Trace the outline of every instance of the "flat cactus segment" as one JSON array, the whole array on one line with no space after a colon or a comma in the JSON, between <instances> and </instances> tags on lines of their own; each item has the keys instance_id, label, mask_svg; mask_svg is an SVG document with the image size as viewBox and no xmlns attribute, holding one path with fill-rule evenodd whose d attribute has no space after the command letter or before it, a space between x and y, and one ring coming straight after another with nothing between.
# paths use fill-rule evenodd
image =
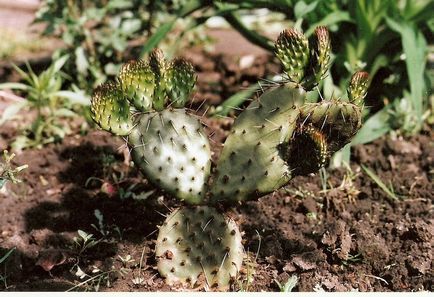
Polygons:
<instances>
[{"instance_id":1,"label":"flat cactus segment","mask_svg":"<svg viewBox=\"0 0 434 297\"><path fill-rule=\"evenodd\" d=\"M302 104L305 94L304 89L287 86L281 86L262 95L258 100L251 103L240 115L236 120L231 133L226 140L219 160L217 164L215 177L211 187L211 202L233 202L253 199L276 190L288 182L291 178L291 169L285 161L280 151L280 146L289 141L296 127L299 115L298 106Z\"/></svg>"},{"instance_id":2,"label":"flat cactus segment","mask_svg":"<svg viewBox=\"0 0 434 297\"><path fill-rule=\"evenodd\" d=\"M286 73L291 81L297 83L301 83L305 76L306 69L309 64L310 56L309 43L307 38L301 33L294 29L287 29L282 32L279 36L275 44L275 53L281 62Z\"/></svg>"},{"instance_id":3,"label":"flat cactus segment","mask_svg":"<svg viewBox=\"0 0 434 297\"><path fill-rule=\"evenodd\" d=\"M202 128L200 121L191 115L184 109L167 109L160 112L145 113L138 116L136 125L129 136L128 141L132 151L133 160L141 169L150 181L169 193L192 204L200 203L205 193L204 188L209 175L211 163L209 141Z\"/></svg>"},{"instance_id":4,"label":"flat cactus segment","mask_svg":"<svg viewBox=\"0 0 434 297\"><path fill-rule=\"evenodd\" d=\"M193 65L181 58L171 61L166 73L166 77L167 91L169 99L172 103L171 106L176 108L180 108L184 107L193 89L196 82L196 77Z\"/></svg>"},{"instance_id":5,"label":"flat cactus segment","mask_svg":"<svg viewBox=\"0 0 434 297\"><path fill-rule=\"evenodd\" d=\"M330 153L328 149L328 144L325 135L311 124L299 127L292 137L291 145L289 146L282 147L283 150L288 149L285 153L287 157L284 158L292 169L293 175L305 175L316 172L328 163L330 157Z\"/></svg>"},{"instance_id":6,"label":"flat cactus segment","mask_svg":"<svg viewBox=\"0 0 434 297\"><path fill-rule=\"evenodd\" d=\"M196 207L185 207L174 210L167 218L160 228L156 244L156 255L158 262L157 266L161 275L166 278L166 282L171 285L180 284L184 286L195 287L205 285L213 289L221 291L227 290L230 284L237 276L241 268L244 255L241 234L235 222L219 213L213 207L200 206Z\"/></svg>"},{"instance_id":7,"label":"flat cactus segment","mask_svg":"<svg viewBox=\"0 0 434 297\"><path fill-rule=\"evenodd\" d=\"M361 126L361 107L349 102L334 100L326 100L316 103L305 104L300 108L301 114L299 121L299 126L305 126L303 125L314 127L318 131L322 133L327 141L328 145L328 155L330 156L335 152L341 149L346 144L350 142L352 137L357 133Z\"/></svg>"},{"instance_id":8,"label":"flat cactus segment","mask_svg":"<svg viewBox=\"0 0 434 297\"><path fill-rule=\"evenodd\" d=\"M129 133L133 126L133 122L129 104L122 91L118 83L104 83L96 88L93 93L91 103L91 114L93 119L101 128L114 134L123 136Z\"/></svg>"},{"instance_id":9,"label":"flat cactus segment","mask_svg":"<svg viewBox=\"0 0 434 297\"><path fill-rule=\"evenodd\" d=\"M133 60L123 65L119 74L119 79L121 87L129 101L133 104L136 109L140 111L149 111L152 107L152 98L154 93L155 83L155 77L149 65L141 60Z\"/></svg>"}]
</instances>

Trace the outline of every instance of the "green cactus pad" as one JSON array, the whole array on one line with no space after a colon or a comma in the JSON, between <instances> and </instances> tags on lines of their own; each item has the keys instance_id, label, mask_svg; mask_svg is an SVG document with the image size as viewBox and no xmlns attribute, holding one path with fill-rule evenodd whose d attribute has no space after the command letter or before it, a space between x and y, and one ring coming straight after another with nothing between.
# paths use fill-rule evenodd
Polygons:
<instances>
[{"instance_id":1,"label":"green cactus pad","mask_svg":"<svg viewBox=\"0 0 434 297\"><path fill-rule=\"evenodd\" d=\"M105 83L97 87L94 91L91 102L91 111L93 120L103 129L117 135L127 135L133 126L133 122L129 104L122 91L119 84L110 82L111 83Z\"/></svg>"},{"instance_id":2,"label":"green cactus pad","mask_svg":"<svg viewBox=\"0 0 434 297\"><path fill-rule=\"evenodd\" d=\"M346 144L350 142L352 137L357 133L361 126L361 107L348 102L337 100L324 100L317 103L310 103L303 105L300 109L301 115L299 121L299 126L308 126L310 125L323 134L328 144L328 155L330 156L335 152L341 149Z\"/></svg>"},{"instance_id":3,"label":"green cactus pad","mask_svg":"<svg viewBox=\"0 0 434 297\"><path fill-rule=\"evenodd\" d=\"M219 160L216 167L216 173L211 189L211 202L215 203L224 201L231 202L253 199L276 190L288 182L291 178L291 169L285 161L280 151L280 146L289 141L296 127L299 115L298 106L304 101L305 93L303 89L290 86L282 86L265 93L256 101L252 102L240 115L235 122L231 133L226 140Z\"/></svg>"},{"instance_id":4,"label":"green cactus pad","mask_svg":"<svg viewBox=\"0 0 434 297\"><path fill-rule=\"evenodd\" d=\"M327 142L325 135L312 125L310 124L298 128L292 137L291 144L290 146L282 146L282 150L288 149L285 153L286 155L285 159L293 171L293 175L305 175L316 172L328 163L330 155Z\"/></svg>"},{"instance_id":5,"label":"green cactus pad","mask_svg":"<svg viewBox=\"0 0 434 297\"><path fill-rule=\"evenodd\" d=\"M137 61L133 60L123 65L120 72L119 77L120 84L124 93L128 99L134 106L137 110L142 111L149 111L152 107L152 99L154 92L155 80L155 76L152 71L150 67L144 61L140 60Z\"/></svg>"},{"instance_id":6,"label":"green cactus pad","mask_svg":"<svg viewBox=\"0 0 434 297\"><path fill-rule=\"evenodd\" d=\"M210 150L208 138L204 133L200 121L191 115L184 109L167 109L160 112L145 113L138 116L136 125L129 136L128 141L132 151L133 160L142 170L150 181L169 193L190 203L200 203L204 194L204 188L210 172Z\"/></svg>"},{"instance_id":7,"label":"green cactus pad","mask_svg":"<svg viewBox=\"0 0 434 297\"><path fill-rule=\"evenodd\" d=\"M171 285L178 284L193 287L204 285L212 289L223 291L228 289L231 282L236 278L241 267L244 256L241 234L233 220L218 213L214 208L205 206L185 207L175 210L169 215L160 229L156 244L156 255L158 262L158 269L161 275L166 278L166 282Z\"/></svg>"},{"instance_id":8,"label":"green cactus pad","mask_svg":"<svg viewBox=\"0 0 434 297\"><path fill-rule=\"evenodd\" d=\"M301 33L294 29L287 29L282 32L275 43L275 53L281 62L285 71L289 77L290 81L297 83L301 83L305 76L306 69L309 64L310 56L309 43L307 38Z\"/></svg>"},{"instance_id":9,"label":"green cactus pad","mask_svg":"<svg viewBox=\"0 0 434 297\"><path fill-rule=\"evenodd\" d=\"M183 59L179 58L172 61L169 66L166 73L166 84L168 96L169 100L173 103L170 105L176 108L180 108L184 107L194 87L196 81L196 77L193 66L189 63Z\"/></svg>"}]
</instances>

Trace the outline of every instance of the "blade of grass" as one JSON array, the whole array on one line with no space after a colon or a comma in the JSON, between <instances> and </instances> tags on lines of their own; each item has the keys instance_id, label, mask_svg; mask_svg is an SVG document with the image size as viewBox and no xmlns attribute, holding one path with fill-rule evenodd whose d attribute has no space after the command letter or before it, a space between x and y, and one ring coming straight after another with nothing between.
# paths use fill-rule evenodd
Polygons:
<instances>
[{"instance_id":1,"label":"blade of grass","mask_svg":"<svg viewBox=\"0 0 434 297\"><path fill-rule=\"evenodd\" d=\"M4 262L12 253L16 248L14 247L8 251L0 260L0 264Z\"/></svg>"},{"instance_id":2,"label":"blade of grass","mask_svg":"<svg viewBox=\"0 0 434 297\"><path fill-rule=\"evenodd\" d=\"M227 99L220 105L217 107L215 113L212 115L217 116L227 116L231 110L232 110L239 106L255 93L258 89L258 85L256 84L255 84L242 91L238 92Z\"/></svg>"},{"instance_id":3,"label":"blade of grass","mask_svg":"<svg viewBox=\"0 0 434 297\"><path fill-rule=\"evenodd\" d=\"M399 197L385 185L379 177L371 170L367 167L363 165L361 165L362 168L373 181L387 194L387 196L391 198L396 201L399 200Z\"/></svg>"},{"instance_id":4,"label":"blade of grass","mask_svg":"<svg viewBox=\"0 0 434 297\"><path fill-rule=\"evenodd\" d=\"M351 143L352 145L363 144L368 143L378 138L387 133L392 129L389 123L390 115L389 111L390 109L390 105L387 105L381 110L373 115L364 123L362 127L353 139Z\"/></svg>"},{"instance_id":5,"label":"blade of grass","mask_svg":"<svg viewBox=\"0 0 434 297\"><path fill-rule=\"evenodd\" d=\"M423 93L425 88L424 74L426 62L427 44L423 35L420 31L410 24L404 21L396 21L387 17L386 21L389 27L401 35L403 48L406 59L406 66L410 84L411 96L411 100L418 119L422 121L423 117L424 103L424 97Z\"/></svg>"}]
</instances>

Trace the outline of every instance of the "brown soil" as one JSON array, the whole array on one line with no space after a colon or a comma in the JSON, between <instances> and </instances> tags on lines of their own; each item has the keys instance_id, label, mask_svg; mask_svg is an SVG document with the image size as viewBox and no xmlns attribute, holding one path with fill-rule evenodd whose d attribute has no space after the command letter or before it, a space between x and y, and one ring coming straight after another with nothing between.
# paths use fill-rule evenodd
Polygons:
<instances>
[{"instance_id":1,"label":"brown soil","mask_svg":"<svg viewBox=\"0 0 434 297\"><path fill-rule=\"evenodd\" d=\"M350 169L328 170L329 179L321 179L319 175L294 178L287 187L273 194L228 210L244 233L245 247L249 254L245 268L231 290L266 291L279 291L276 280L283 284L291 275L297 275L299 280L295 290L302 291L324 290L329 291L408 291L433 290L432 249L434 231L432 214L434 149L432 144L433 132L427 128L422 134L408 138L382 138L371 144L354 147ZM8 191L0 194L1 215L0 256L13 247L17 248L1 267L0 275L7 276L6 282L0 282L2 288L11 291L64 291L90 278L76 275L78 267L92 277L102 272L113 271L79 286L74 290L132 291L162 291L177 290L166 285L156 270L153 252L157 226L161 224L169 209L181 205L178 201L165 195L151 186L136 169L125 162L125 151L122 140L101 131L91 130L85 135L68 136L62 143L48 145L41 150L26 150L14 159L15 164L28 164L29 168L22 174L23 183L8 186ZM196 99L192 107L204 111L245 86L281 69L264 54L258 54L252 63L241 69L239 59L223 54L204 54L192 51L186 56L194 62L199 74L197 98L206 99L205 103ZM216 153L229 130L231 119L206 119L209 130L214 132L211 143ZM72 242L79 229L92 234L101 242L79 253ZM402 199L393 200L360 168L361 164L373 170ZM0 131L0 149L4 149L17 132L3 127ZM97 215L102 215L102 228L99 224ZM122 267L127 269L122 276L119 272ZM129 255L132 261L121 261Z\"/></svg>"}]
</instances>

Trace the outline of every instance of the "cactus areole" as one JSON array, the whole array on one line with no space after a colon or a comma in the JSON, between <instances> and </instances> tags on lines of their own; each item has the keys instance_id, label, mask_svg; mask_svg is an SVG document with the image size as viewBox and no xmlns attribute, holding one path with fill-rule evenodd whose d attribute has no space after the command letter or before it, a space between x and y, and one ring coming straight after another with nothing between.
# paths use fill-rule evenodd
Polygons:
<instances>
[{"instance_id":1,"label":"cactus areole","mask_svg":"<svg viewBox=\"0 0 434 297\"><path fill-rule=\"evenodd\" d=\"M318 27L310 39L300 32L290 29L282 31L275 44L275 53L282 63L286 80L278 86L267 90L241 113L235 121L211 176L211 155L210 144L199 119L185 107L194 87L196 76L192 65L182 59L167 61L160 50L154 50L147 61L130 61L123 66L116 81L106 83L96 88L92 97L91 111L94 120L102 129L126 138L134 161L148 179L165 192L191 205L173 211L160 228L156 248L159 270L169 284L179 283L188 287L194 287L201 283L206 287L224 291L237 276L242 264L244 254L241 242L241 234L234 222L217 211L221 204L234 204L260 197L277 190L288 183L293 176L313 173L327 164L331 155L346 145L361 127L361 115L368 86L368 73L358 72L352 76L347 90L348 100L337 98L324 99L315 103L305 102L306 94L319 84L328 73L331 49L329 35L326 27Z\"/></svg>"}]
</instances>

